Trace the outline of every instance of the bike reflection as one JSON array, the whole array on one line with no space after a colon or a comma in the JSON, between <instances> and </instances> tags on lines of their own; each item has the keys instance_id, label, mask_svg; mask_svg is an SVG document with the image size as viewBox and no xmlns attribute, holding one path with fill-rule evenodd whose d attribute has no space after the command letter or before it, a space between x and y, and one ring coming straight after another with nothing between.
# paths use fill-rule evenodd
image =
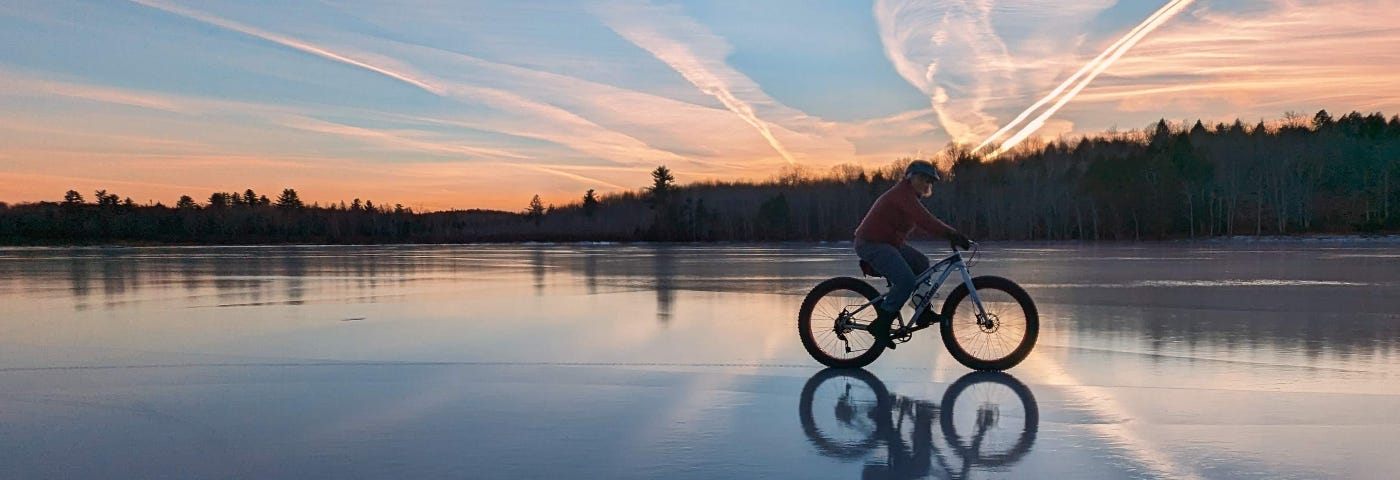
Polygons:
<instances>
[{"instance_id":1,"label":"bike reflection","mask_svg":"<svg viewBox=\"0 0 1400 480\"><path fill-rule=\"evenodd\" d=\"M976 469L998 469L1011 466L1023 458L1034 444L1039 421L1037 404L1029 388L1009 374L998 372L974 372L963 376L948 387L939 403L891 394L875 375L862 369L826 369L815 374L803 387L799 412L804 433L820 454L849 461L867 458L861 478L924 478L939 472L939 477L966 478ZM934 435L935 423L940 435ZM882 446L885 454L878 455Z\"/></svg>"}]
</instances>

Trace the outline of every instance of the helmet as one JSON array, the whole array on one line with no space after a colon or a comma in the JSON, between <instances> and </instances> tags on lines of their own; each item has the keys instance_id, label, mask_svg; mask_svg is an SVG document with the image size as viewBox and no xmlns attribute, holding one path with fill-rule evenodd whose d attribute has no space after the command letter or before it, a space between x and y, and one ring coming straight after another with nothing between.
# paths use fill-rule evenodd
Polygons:
<instances>
[{"instance_id":1,"label":"helmet","mask_svg":"<svg viewBox=\"0 0 1400 480\"><path fill-rule=\"evenodd\" d=\"M941 176L935 167L929 162L925 160L914 160L907 166L905 174L906 178L916 174L925 175L936 181L940 180Z\"/></svg>"}]
</instances>

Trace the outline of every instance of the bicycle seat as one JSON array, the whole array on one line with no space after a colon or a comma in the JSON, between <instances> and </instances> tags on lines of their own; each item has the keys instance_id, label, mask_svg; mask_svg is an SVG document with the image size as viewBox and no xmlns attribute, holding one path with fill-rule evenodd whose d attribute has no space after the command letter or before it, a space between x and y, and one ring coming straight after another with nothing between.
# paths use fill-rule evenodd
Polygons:
<instances>
[{"instance_id":1,"label":"bicycle seat","mask_svg":"<svg viewBox=\"0 0 1400 480\"><path fill-rule=\"evenodd\" d=\"M883 276L871 266L868 262L864 260L860 260L859 264L862 272L866 276L879 278Z\"/></svg>"}]
</instances>

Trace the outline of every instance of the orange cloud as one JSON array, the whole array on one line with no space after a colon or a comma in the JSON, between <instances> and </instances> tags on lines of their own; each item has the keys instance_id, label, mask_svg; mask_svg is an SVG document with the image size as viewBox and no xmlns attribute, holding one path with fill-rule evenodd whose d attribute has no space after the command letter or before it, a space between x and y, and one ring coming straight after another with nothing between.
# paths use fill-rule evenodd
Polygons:
<instances>
[{"instance_id":1,"label":"orange cloud","mask_svg":"<svg viewBox=\"0 0 1400 480\"><path fill-rule=\"evenodd\" d=\"M1239 13L1207 8L1196 9L1185 21L1168 25L1140 44L1132 55L1123 58L1096 84L1077 98L1084 108L1109 107L1125 111L1151 111L1160 116L1164 110L1182 110L1229 105L1235 107L1221 114L1246 118L1275 118L1288 109L1393 110L1400 106L1400 85L1394 81L1400 56L1400 13L1390 1L1325 2L1272 1L1264 8Z\"/></svg>"}]
</instances>

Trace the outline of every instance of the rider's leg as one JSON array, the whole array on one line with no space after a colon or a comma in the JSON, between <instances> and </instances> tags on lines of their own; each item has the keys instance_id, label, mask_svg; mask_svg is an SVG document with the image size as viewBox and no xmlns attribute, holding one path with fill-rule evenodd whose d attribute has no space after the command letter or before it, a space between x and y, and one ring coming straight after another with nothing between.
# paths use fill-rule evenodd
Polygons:
<instances>
[{"instance_id":1,"label":"rider's leg","mask_svg":"<svg viewBox=\"0 0 1400 480\"><path fill-rule=\"evenodd\" d=\"M916 275L923 272L929 268L929 261L928 257L920 252L915 248L907 244L898 245L899 252L914 274Z\"/></svg>"},{"instance_id":2,"label":"rider's leg","mask_svg":"<svg viewBox=\"0 0 1400 480\"><path fill-rule=\"evenodd\" d=\"M871 324L870 331L877 341L884 343L889 347L893 347L893 343L889 341L889 332L891 323L911 294L915 284L915 275L900 249L893 245L889 244L857 240L855 245L858 256L869 263L877 271L892 283L882 304L876 305L878 316L876 321Z\"/></svg>"},{"instance_id":3,"label":"rider's leg","mask_svg":"<svg viewBox=\"0 0 1400 480\"><path fill-rule=\"evenodd\" d=\"M915 285L916 276L900 248L890 244L858 241L856 243L856 250L859 257L869 263L877 271L891 282L891 287L882 304L878 305L882 310L897 312L908 299Z\"/></svg>"},{"instance_id":4,"label":"rider's leg","mask_svg":"<svg viewBox=\"0 0 1400 480\"><path fill-rule=\"evenodd\" d=\"M909 266L912 272L916 275L926 271L929 267L930 262L927 256L918 251L917 249L907 244L902 244L898 248L901 255ZM938 320L936 316L930 308L916 314L916 323L925 326L930 324Z\"/></svg>"}]
</instances>

